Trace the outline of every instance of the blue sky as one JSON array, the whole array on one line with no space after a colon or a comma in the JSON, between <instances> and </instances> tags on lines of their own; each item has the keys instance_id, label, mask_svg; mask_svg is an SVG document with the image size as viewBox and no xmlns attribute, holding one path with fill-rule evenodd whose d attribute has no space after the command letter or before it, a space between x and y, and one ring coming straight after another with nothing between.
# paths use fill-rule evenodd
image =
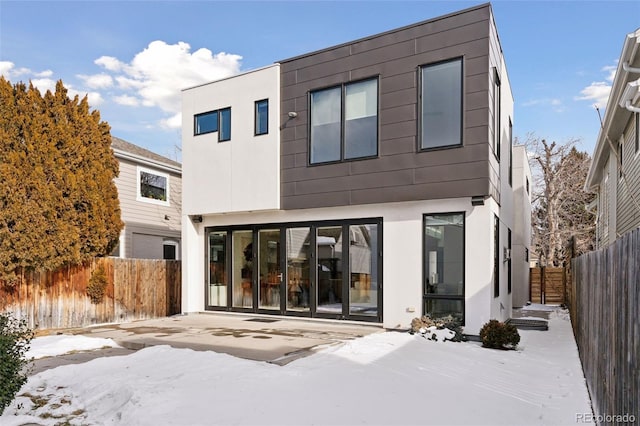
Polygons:
<instances>
[{"instance_id":1,"label":"blue sky","mask_svg":"<svg viewBox=\"0 0 640 426\"><path fill-rule=\"evenodd\" d=\"M320 2L298 1L274 2L160 1L0 1L0 73L13 82L31 80L43 91L61 78L72 94L89 94L90 103L112 127L111 134L173 158L177 157L175 146L180 145L180 89L265 65L300 54L353 40L483 3L466 1L382 1ZM514 135L523 141L531 131L540 137L561 142L574 138L581 139L580 149L592 152L599 129L598 117L593 105L598 102L604 108L613 73L626 35L640 27L640 1L503 1L492 3L515 101Z\"/></svg>"}]
</instances>

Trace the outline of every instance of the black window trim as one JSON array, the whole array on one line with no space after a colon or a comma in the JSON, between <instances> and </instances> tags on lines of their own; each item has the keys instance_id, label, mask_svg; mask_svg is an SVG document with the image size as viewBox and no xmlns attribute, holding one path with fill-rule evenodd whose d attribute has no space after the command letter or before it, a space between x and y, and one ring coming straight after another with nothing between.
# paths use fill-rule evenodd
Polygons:
<instances>
[{"instance_id":1,"label":"black window trim","mask_svg":"<svg viewBox=\"0 0 640 426\"><path fill-rule=\"evenodd\" d=\"M270 99L266 98L264 99L256 100L254 103L254 136L258 136L267 135L269 132L269 100ZM266 129L264 132L258 133L258 105L263 102L267 102L267 116Z\"/></svg>"},{"instance_id":2,"label":"black window trim","mask_svg":"<svg viewBox=\"0 0 640 426\"><path fill-rule=\"evenodd\" d=\"M464 146L464 119L465 97L464 75L465 67L465 56L458 56L448 59L422 64L417 67L417 121L416 146L417 152L425 152L459 148ZM461 71L461 78L460 85L461 89L460 104L460 143L454 144L423 148L422 145L422 129L423 125L422 120L422 95L423 91L422 82L423 81L422 74L424 68L434 66L445 63L456 61L460 61Z\"/></svg>"},{"instance_id":3,"label":"black window trim","mask_svg":"<svg viewBox=\"0 0 640 426\"><path fill-rule=\"evenodd\" d=\"M377 75L349 81L342 83L330 85L323 87L316 88L307 92L307 115L308 129L307 146L308 150L307 161L307 165L311 167L334 164L378 158L380 154L380 74ZM376 134L376 153L372 155L345 159L345 138L344 133L345 121L345 109L346 95L345 97L346 86L357 83L376 80L377 84L377 91ZM311 116L311 97L312 93L333 89L335 88L341 88L341 95L340 134L340 159L336 160L320 162L311 162L312 145L311 136L312 127Z\"/></svg>"},{"instance_id":4,"label":"black window trim","mask_svg":"<svg viewBox=\"0 0 640 426\"><path fill-rule=\"evenodd\" d=\"M207 111L202 113L194 114L194 132L193 137L212 133L218 133L218 142L223 142L231 140L231 106L228 107L220 108L219 109ZM217 125L217 129L212 131L200 132L197 131L197 118L206 115L212 114L216 113ZM221 112L229 110L229 137L226 139L221 139L221 124L222 116Z\"/></svg>"},{"instance_id":5,"label":"black window trim","mask_svg":"<svg viewBox=\"0 0 640 426\"><path fill-rule=\"evenodd\" d=\"M640 112L637 112L633 115L635 115L635 153L636 153L640 152Z\"/></svg>"},{"instance_id":6,"label":"black window trim","mask_svg":"<svg viewBox=\"0 0 640 426\"><path fill-rule=\"evenodd\" d=\"M500 295L500 220L498 216L494 214L494 278L493 282L494 286L493 293L494 298L498 298Z\"/></svg>"},{"instance_id":7,"label":"black window trim","mask_svg":"<svg viewBox=\"0 0 640 426\"><path fill-rule=\"evenodd\" d=\"M316 318L350 320L374 323L383 323L384 308L383 303L383 264L384 218L375 217L361 217L341 219L275 222L235 225L217 225L205 227L203 242L206 255L204 260L204 311L222 311L267 314L271 316ZM208 305L208 300L206 295L209 276L209 240L208 235L212 232L226 232L227 236L226 249L228 254L232 252L232 236L234 231L251 231L253 235L253 258L257 256L256 252L258 231L262 229L278 229L282 231L291 228L309 227L312 239L311 245L315 247L316 241L317 228L332 226L340 226L348 232L350 225L370 224L378 226L378 263L377 267L378 281L378 292L377 296L378 312L376 316L340 313L334 314L315 312L315 306L307 312L269 310L258 308L255 302L253 308L234 307L228 303L227 306L220 306ZM230 261L226 266L228 281L227 285L231 286L232 274L232 265ZM313 273L310 278L311 284L317 290L317 277ZM310 295L310 304L315 305L315 293ZM347 248L349 244L348 238L343 240L343 249ZM343 278L343 284L350 278L347 272ZM231 300L231 292L227 292L227 303ZM317 262L315 251L312 257L312 262ZM317 265L312 264L313 269L317 269ZM256 268L254 274L258 273ZM285 238L282 233L281 238ZM253 280L257 279L254 275Z\"/></svg>"},{"instance_id":8,"label":"black window trim","mask_svg":"<svg viewBox=\"0 0 640 426\"><path fill-rule=\"evenodd\" d=\"M425 303L427 299L450 300L462 301L462 325L465 326L466 316L466 230L466 211L452 211L450 212L439 212L423 213L422 222L422 264L422 314L424 315L428 314L424 310ZM441 216L452 215L461 215L462 217L463 234L462 255L462 278L462 295L442 295L427 293L426 282L427 284L427 262L425 261L426 247L426 237L425 233L426 221L427 216L435 216L437 215Z\"/></svg>"},{"instance_id":9,"label":"black window trim","mask_svg":"<svg viewBox=\"0 0 640 426\"><path fill-rule=\"evenodd\" d=\"M494 101L494 114L493 118L494 134L494 138L492 142L492 149L495 156L499 163L501 159L501 82L497 67L493 67L494 80L493 84L494 96L493 103Z\"/></svg>"}]
</instances>

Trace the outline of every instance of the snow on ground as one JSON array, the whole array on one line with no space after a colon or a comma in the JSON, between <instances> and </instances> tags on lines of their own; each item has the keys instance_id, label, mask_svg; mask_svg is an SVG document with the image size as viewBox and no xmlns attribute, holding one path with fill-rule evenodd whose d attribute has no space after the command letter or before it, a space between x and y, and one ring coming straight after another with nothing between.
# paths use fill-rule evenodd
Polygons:
<instances>
[{"instance_id":1,"label":"snow on ground","mask_svg":"<svg viewBox=\"0 0 640 426\"><path fill-rule=\"evenodd\" d=\"M78 351L87 351L110 347L118 348L120 346L111 339L97 338L88 337L80 335L53 335L34 338L31 343L29 351L26 354L26 358L31 358L38 359L51 356L56 356Z\"/></svg>"},{"instance_id":2,"label":"snow on ground","mask_svg":"<svg viewBox=\"0 0 640 426\"><path fill-rule=\"evenodd\" d=\"M420 336L395 331L373 334L295 361L283 367L262 362L251 361L213 352L203 352L159 346L147 348L127 356L99 358L83 364L63 366L32 376L22 389L20 395L0 418L1 425L16 426L31 422L43 425L59 423L101 425L402 425L553 425L576 424L576 415L592 412L569 321L563 316L551 315L548 331L521 330L521 343L517 351L501 351L482 348L479 343L431 342Z\"/></svg>"}]
</instances>

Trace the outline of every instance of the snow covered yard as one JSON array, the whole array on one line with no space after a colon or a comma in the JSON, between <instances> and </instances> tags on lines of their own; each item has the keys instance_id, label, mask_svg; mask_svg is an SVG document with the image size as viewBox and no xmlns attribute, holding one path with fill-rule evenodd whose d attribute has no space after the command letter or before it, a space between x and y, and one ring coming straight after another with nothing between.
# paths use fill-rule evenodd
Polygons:
<instances>
[{"instance_id":1,"label":"snow covered yard","mask_svg":"<svg viewBox=\"0 0 640 426\"><path fill-rule=\"evenodd\" d=\"M141 350L129 356L99 358L84 364L63 366L32 376L0 420L2 425L22 425L26 423L54 425L59 423L101 425L357 425L450 425L551 425L576 424L576 415L592 412L569 321L565 314L552 313L548 331L520 330L522 338L517 352L484 349L477 343L431 342L420 336L396 332L376 333L323 351L283 366L241 359L224 354L158 346ZM72 340L64 344L74 350Z\"/></svg>"}]
</instances>

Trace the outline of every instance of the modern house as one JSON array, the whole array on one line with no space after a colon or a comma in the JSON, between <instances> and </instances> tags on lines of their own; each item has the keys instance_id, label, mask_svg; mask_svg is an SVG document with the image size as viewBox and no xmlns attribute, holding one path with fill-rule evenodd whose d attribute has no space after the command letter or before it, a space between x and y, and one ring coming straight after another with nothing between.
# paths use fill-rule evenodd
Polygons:
<instances>
[{"instance_id":1,"label":"modern house","mask_svg":"<svg viewBox=\"0 0 640 426\"><path fill-rule=\"evenodd\" d=\"M376 322L387 328L407 328L413 318L425 314L436 316L452 315L463 320L467 334L476 334L488 319L508 319L512 304L514 265L525 262L523 247L515 247L516 226L524 226L525 210L516 208L512 143L513 98L491 6L487 4L281 61L270 66L183 90L183 312L226 311Z\"/></svg>"},{"instance_id":2,"label":"modern house","mask_svg":"<svg viewBox=\"0 0 640 426\"><path fill-rule=\"evenodd\" d=\"M585 189L597 193L596 218L596 248L603 248L614 242L618 237L640 226L640 28L626 36L607 104L602 126L596 144L592 162L587 177Z\"/></svg>"},{"instance_id":3,"label":"modern house","mask_svg":"<svg viewBox=\"0 0 640 426\"><path fill-rule=\"evenodd\" d=\"M111 255L126 258L165 259L179 259L181 251L181 164L170 159L116 137L112 137L112 148L119 163L119 175L115 180L119 195L122 219L125 225L121 233L119 244Z\"/></svg>"}]
</instances>

